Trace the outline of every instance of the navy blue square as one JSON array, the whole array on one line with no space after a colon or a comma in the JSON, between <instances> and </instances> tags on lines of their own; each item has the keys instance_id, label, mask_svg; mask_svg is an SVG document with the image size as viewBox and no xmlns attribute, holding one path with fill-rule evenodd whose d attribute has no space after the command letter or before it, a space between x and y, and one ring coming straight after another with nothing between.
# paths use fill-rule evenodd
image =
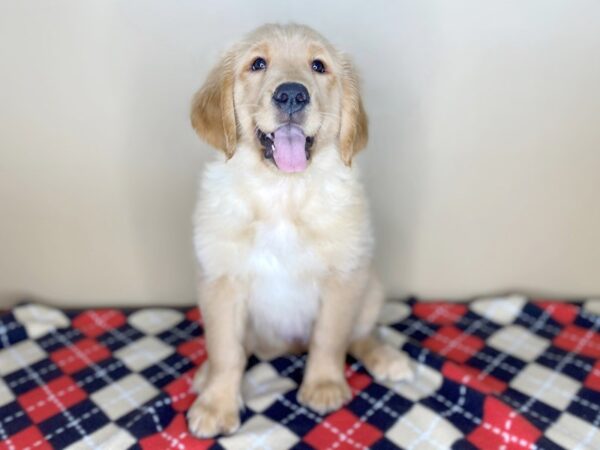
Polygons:
<instances>
[{"instance_id":1,"label":"navy blue square","mask_svg":"<svg viewBox=\"0 0 600 450\"><path fill-rule=\"evenodd\" d=\"M176 412L171 406L171 399L164 393L160 393L140 407L120 418L116 421L117 425L128 430L135 438L139 440L149 435L156 433L157 427L161 427L166 428L175 416Z\"/></svg>"},{"instance_id":2,"label":"navy blue square","mask_svg":"<svg viewBox=\"0 0 600 450\"><path fill-rule=\"evenodd\" d=\"M437 371L441 372L444 362L444 358L437 354L426 348L416 344L409 341L403 345L402 350L408 354L414 360L424 364L431 367Z\"/></svg>"},{"instance_id":3,"label":"navy blue square","mask_svg":"<svg viewBox=\"0 0 600 450\"><path fill-rule=\"evenodd\" d=\"M98 337L97 340L113 352L143 337L145 335L135 328L126 323L122 326L109 331Z\"/></svg>"},{"instance_id":4,"label":"navy blue square","mask_svg":"<svg viewBox=\"0 0 600 450\"><path fill-rule=\"evenodd\" d=\"M412 407L413 402L399 395L376 383L372 383L362 391L356 394L352 401L345 407L358 417L365 417L367 422L382 431L386 431L404 414ZM385 398L385 402L381 401Z\"/></svg>"},{"instance_id":5,"label":"navy blue square","mask_svg":"<svg viewBox=\"0 0 600 450\"><path fill-rule=\"evenodd\" d=\"M452 450L478 450L478 448L476 447L467 440L463 438L455 442L451 447Z\"/></svg>"},{"instance_id":6,"label":"navy blue square","mask_svg":"<svg viewBox=\"0 0 600 450\"><path fill-rule=\"evenodd\" d=\"M381 391L386 389L372 382L367 388L355 394L351 401L344 407L352 412L355 416L360 417L364 415L368 411L373 408L373 405L379 400L379 396L382 396Z\"/></svg>"},{"instance_id":7,"label":"navy blue square","mask_svg":"<svg viewBox=\"0 0 600 450\"><path fill-rule=\"evenodd\" d=\"M547 311L531 303L527 303L517 318L515 324L523 326L531 332L550 340L560 333L562 325L557 322L549 315Z\"/></svg>"},{"instance_id":8,"label":"navy blue square","mask_svg":"<svg viewBox=\"0 0 600 450\"><path fill-rule=\"evenodd\" d=\"M303 437L317 425L321 416L309 409L297 403L296 399L297 389L288 392L281 398L280 398L269 407L262 414L278 423L284 423L286 427L299 436Z\"/></svg>"},{"instance_id":9,"label":"navy blue square","mask_svg":"<svg viewBox=\"0 0 600 450\"><path fill-rule=\"evenodd\" d=\"M535 444L536 448L542 450L568 450L549 439L543 436L535 442Z\"/></svg>"},{"instance_id":10,"label":"navy blue square","mask_svg":"<svg viewBox=\"0 0 600 450\"><path fill-rule=\"evenodd\" d=\"M305 442L301 441L297 443L294 446L290 447L290 450L315 450L314 447L313 447Z\"/></svg>"},{"instance_id":11,"label":"navy blue square","mask_svg":"<svg viewBox=\"0 0 600 450\"><path fill-rule=\"evenodd\" d=\"M591 314L584 310L580 309L580 313L576 317L573 323L578 326L587 329L594 329L597 327L596 323L600 318L596 315Z\"/></svg>"},{"instance_id":12,"label":"navy blue square","mask_svg":"<svg viewBox=\"0 0 600 450\"><path fill-rule=\"evenodd\" d=\"M600 392L595 391L584 387L582 387L575 396L567 409L568 412L590 423L596 423L600 422Z\"/></svg>"},{"instance_id":13,"label":"navy blue square","mask_svg":"<svg viewBox=\"0 0 600 450\"><path fill-rule=\"evenodd\" d=\"M439 415L442 415L455 426L466 435L478 426L473 421L465 417L464 410L476 417L483 417L483 406L485 395L473 389L450 380L445 379L437 392L419 402L427 406ZM455 405L461 405L459 409Z\"/></svg>"},{"instance_id":14,"label":"navy blue square","mask_svg":"<svg viewBox=\"0 0 600 450\"><path fill-rule=\"evenodd\" d=\"M140 374L153 385L159 388L161 388L172 381L181 377L184 372L196 366L188 359L175 352L163 360L145 369Z\"/></svg>"},{"instance_id":15,"label":"navy blue square","mask_svg":"<svg viewBox=\"0 0 600 450\"><path fill-rule=\"evenodd\" d=\"M410 401L401 396L393 394L385 403L383 407L374 409L371 415L367 415L367 422L382 431L386 431L393 426L396 421L403 415L409 411L412 405Z\"/></svg>"},{"instance_id":16,"label":"navy blue square","mask_svg":"<svg viewBox=\"0 0 600 450\"><path fill-rule=\"evenodd\" d=\"M78 329L68 328L70 329L62 330L60 332L54 331L40 338L36 339L36 341L42 349L49 353L68 346L80 340L85 337Z\"/></svg>"},{"instance_id":17,"label":"navy blue square","mask_svg":"<svg viewBox=\"0 0 600 450\"><path fill-rule=\"evenodd\" d=\"M253 367L261 362L256 356L252 355L248 358L247 363L245 370L246 371L250 370Z\"/></svg>"},{"instance_id":18,"label":"navy blue square","mask_svg":"<svg viewBox=\"0 0 600 450\"><path fill-rule=\"evenodd\" d=\"M593 358L588 358L584 356L569 352L553 346L551 346L543 352L543 354L539 356L536 362L549 368L555 371L558 369L558 362L562 361L560 372L561 372L581 382L585 380L590 371L593 367L595 362Z\"/></svg>"},{"instance_id":19,"label":"navy blue square","mask_svg":"<svg viewBox=\"0 0 600 450\"><path fill-rule=\"evenodd\" d=\"M248 408L242 408L242 410L240 412L240 420L241 424L245 423L247 421L256 414L254 412Z\"/></svg>"},{"instance_id":20,"label":"navy blue square","mask_svg":"<svg viewBox=\"0 0 600 450\"><path fill-rule=\"evenodd\" d=\"M429 323L413 315L400 322L392 325L393 328L410 338L420 342L434 335L440 327L440 326Z\"/></svg>"},{"instance_id":21,"label":"navy blue square","mask_svg":"<svg viewBox=\"0 0 600 450\"><path fill-rule=\"evenodd\" d=\"M465 332L468 328L468 334L478 337L485 340L501 328L501 326L469 310L460 320L456 322L455 326Z\"/></svg>"},{"instance_id":22,"label":"navy blue square","mask_svg":"<svg viewBox=\"0 0 600 450\"><path fill-rule=\"evenodd\" d=\"M44 359L32 365L27 369L21 369L5 376L5 382L16 395L20 395L39 386L38 382L32 378L31 374L35 374L46 383L61 375L62 373L55 364L54 362L49 359Z\"/></svg>"},{"instance_id":23,"label":"navy blue square","mask_svg":"<svg viewBox=\"0 0 600 450\"><path fill-rule=\"evenodd\" d=\"M402 449L399 447L389 440L384 437L379 440L371 445L370 448L372 450L393 450Z\"/></svg>"},{"instance_id":24,"label":"navy blue square","mask_svg":"<svg viewBox=\"0 0 600 450\"><path fill-rule=\"evenodd\" d=\"M527 363L515 357L502 352L486 345L474 356L467 361L468 365L488 373L498 379L505 382L510 382Z\"/></svg>"},{"instance_id":25,"label":"navy blue square","mask_svg":"<svg viewBox=\"0 0 600 450\"><path fill-rule=\"evenodd\" d=\"M299 385L301 383L304 372L304 368L306 359L306 354L301 356L284 356L275 359L269 362L281 376L289 377L290 378Z\"/></svg>"},{"instance_id":26,"label":"navy blue square","mask_svg":"<svg viewBox=\"0 0 600 450\"><path fill-rule=\"evenodd\" d=\"M201 335L202 335L202 329L199 323L185 319L183 320L175 326L157 335L160 340L169 345L175 347L183 343L191 340Z\"/></svg>"},{"instance_id":27,"label":"navy blue square","mask_svg":"<svg viewBox=\"0 0 600 450\"><path fill-rule=\"evenodd\" d=\"M84 310L80 309L63 309L62 311L65 316L71 321L82 313Z\"/></svg>"},{"instance_id":28,"label":"navy blue square","mask_svg":"<svg viewBox=\"0 0 600 450\"><path fill-rule=\"evenodd\" d=\"M122 378L132 373L120 360L110 357L94 364L94 366L85 368L71 375L77 384L89 394L96 392L109 384Z\"/></svg>"},{"instance_id":29,"label":"navy blue square","mask_svg":"<svg viewBox=\"0 0 600 450\"><path fill-rule=\"evenodd\" d=\"M0 420L7 435L13 435L32 424L31 420L18 402L14 401L0 407Z\"/></svg>"},{"instance_id":30,"label":"navy blue square","mask_svg":"<svg viewBox=\"0 0 600 450\"><path fill-rule=\"evenodd\" d=\"M8 313L0 318L0 329L3 330L0 334L0 349L5 348L11 345L24 340L28 338L25 328L17 321L12 313Z\"/></svg>"},{"instance_id":31,"label":"navy blue square","mask_svg":"<svg viewBox=\"0 0 600 450\"><path fill-rule=\"evenodd\" d=\"M54 448L64 448L99 429L111 421L90 399L86 399L81 402L61 413L57 414L42 422L38 425L39 429L43 433Z\"/></svg>"},{"instance_id":32,"label":"navy blue square","mask_svg":"<svg viewBox=\"0 0 600 450\"><path fill-rule=\"evenodd\" d=\"M522 393L519 391L512 388L509 388L502 394L501 399L512 408L516 410L537 428L543 431L550 427L559 417L561 412L549 405L540 401L530 401L531 397ZM521 411L521 407L526 404L529 406Z\"/></svg>"},{"instance_id":33,"label":"navy blue square","mask_svg":"<svg viewBox=\"0 0 600 450\"><path fill-rule=\"evenodd\" d=\"M216 442L207 450L224 450L226 449L222 446L217 442Z\"/></svg>"}]
</instances>

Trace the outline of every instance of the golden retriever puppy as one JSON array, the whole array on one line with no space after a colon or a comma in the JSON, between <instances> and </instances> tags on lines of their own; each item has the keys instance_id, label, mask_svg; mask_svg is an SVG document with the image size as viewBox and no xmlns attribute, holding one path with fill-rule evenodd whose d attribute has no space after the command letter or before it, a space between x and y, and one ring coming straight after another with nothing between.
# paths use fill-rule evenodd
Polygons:
<instances>
[{"instance_id":1,"label":"golden retriever puppy","mask_svg":"<svg viewBox=\"0 0 600 450\"><path fill-rule=\"evenodd\" d=\"M239 426L240 386L248 355L254 352L265 359L289 352L308 350L307 366L297 400L321 414L339 408L352 397L344 375L344 364L347 351L359 358L376 379L401 380L411 376L407 356L375 338L374 325L385 295L371 267L373 238L365 193L352 159L367 143L367 120L358 89L357 77L349 60L312 29L298 25L265 25L226 52L194 98L191 113L192 125L200 136L223 153L218 160L207 165L203 174L195 217L194 245L200 268L199 303L204 322L208 360L195 377L199 396L187 414L191 432L202 438L235 431Z\"/></svg>"}]
</instances>

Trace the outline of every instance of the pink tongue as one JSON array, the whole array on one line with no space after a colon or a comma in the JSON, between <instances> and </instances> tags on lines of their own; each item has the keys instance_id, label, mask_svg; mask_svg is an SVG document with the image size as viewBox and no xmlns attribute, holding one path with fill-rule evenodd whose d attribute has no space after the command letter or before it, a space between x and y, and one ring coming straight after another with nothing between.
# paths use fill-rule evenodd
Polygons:
<instances>
[{"instance_id":1,"label":"pink tongue","mask_svg":"<svg viewBox=\"0 0 600 450\"><path fill-rule=\"evenodd\" d=\"M285 172L299 172L305 170L307 166L307 160L305 150L306 137L300 128L294 125L285 125L274 131L274 151L273 156L277 166L281 170Z\"/></svg>"}]
</instances>

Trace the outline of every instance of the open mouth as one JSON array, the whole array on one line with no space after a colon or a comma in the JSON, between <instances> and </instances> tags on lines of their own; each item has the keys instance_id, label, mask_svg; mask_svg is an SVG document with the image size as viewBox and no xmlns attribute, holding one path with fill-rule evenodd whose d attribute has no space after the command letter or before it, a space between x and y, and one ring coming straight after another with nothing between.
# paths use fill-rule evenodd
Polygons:
<instances>
[{"instance_id":1,"label":"open mouth","mask_svg":"<svg viewBox=\"0 0 600 450\"><path fill-rule=\"evenodd\" d=\"M307 167L310 156L310 151L314 141L314 137L306 136L301 128L297 125L289 123L281 126L271 133L266 133L257 128L256 133L260 142L263 147L264 157L273 161L276 166L282 171L290 173L304 171Z\"/></svg>"}]
</instances>

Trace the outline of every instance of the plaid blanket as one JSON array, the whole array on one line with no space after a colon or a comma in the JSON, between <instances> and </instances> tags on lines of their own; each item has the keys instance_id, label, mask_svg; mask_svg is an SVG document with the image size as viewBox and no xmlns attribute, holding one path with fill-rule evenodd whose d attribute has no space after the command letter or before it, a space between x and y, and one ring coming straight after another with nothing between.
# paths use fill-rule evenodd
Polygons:
<instances>
[{"instance_id":1,"label":"plaid blanket","mask_svg":"<svg viewBox=\"0 0 600 450\"><path fill-rule=\"evenodd\" d=\"M412 382L385 385L374 381L357 360L347 359L347 378L354 395L349 405L324 417L296 403L306 356L288 356L265 362L251 357L242 390L246 403L241 430L234 435L213 440L199 440L189 435L184 414L196 397L190 388L194 373L206 358L201 321L197 309L150 308L133 310L103 309L65 311L37 304L24 304L3 315L0 321L0 448L36 450L57 448L156 449L367 449L477 449L600 449L600 300L569 303L532 300L519 296L476 300L466 304L406 302L387 303L379 331L382 337L411 356L416 375Z\"/></svg>"}]
</instances>

